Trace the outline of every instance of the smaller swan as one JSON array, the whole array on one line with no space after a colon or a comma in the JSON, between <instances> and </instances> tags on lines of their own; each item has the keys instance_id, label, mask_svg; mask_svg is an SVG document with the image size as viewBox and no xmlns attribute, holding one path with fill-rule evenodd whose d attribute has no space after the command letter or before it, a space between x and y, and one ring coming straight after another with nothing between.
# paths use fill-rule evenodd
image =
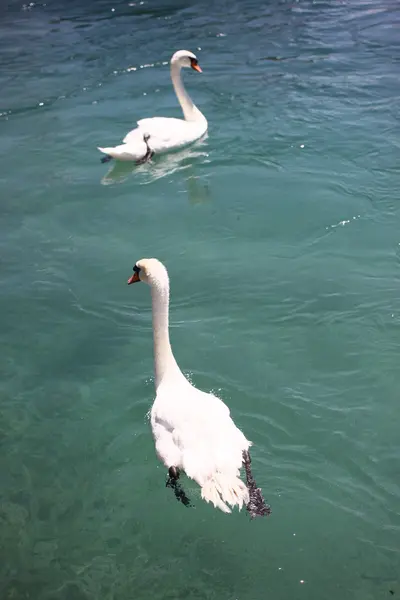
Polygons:
<instances>
[{"instance_id":1,"label":"smaller swan","mask_svg":"<svg viewBox=\"0 0 400 600\"><path fill-rule=\"evenodd\" d=\"M176 95L183 111L184 119L157 117L141 119L137 123L138 127L128 133L125 137L121 145L114 147L98 147L100 151L106 155L100 161L107 162L113 158L123 161L136 161L137 165L146 162L155 154L181 148L197 140L206 133L208 126L207 120L195 105L186 91L181 78L181 68L189 67L198 72L202 72L196 56L191 52L184 50L180 50L171 57L171 78Z\"/></svg>"},{"instance_id":2,"label":"smaller swan","mask_svg":"<svg viewBox=\"0 0 400 600\"><path fill-rule=\"evenodd\" d=\"M270 514L270 510L252 476L249 449L251 443L236 426L231 417L229 409L222 400L212 394L203 392L191 385L179 368L172 352L169 337L169 278L165 266L155 258L139 260L133 268L133 274L128 280L129 285L143 280L151 286L152 304L156 397L151 410L151 426L157 454L168 470L167 486L172 487L178 500L187 506L191 503L178 481L181 469L200 486L202 498L227 514L231 512L230 506L240 509L244 505L252 518ZM246 474L246 485L240 478L240 470L244 465Z\"/></svg>"}]
</instances>

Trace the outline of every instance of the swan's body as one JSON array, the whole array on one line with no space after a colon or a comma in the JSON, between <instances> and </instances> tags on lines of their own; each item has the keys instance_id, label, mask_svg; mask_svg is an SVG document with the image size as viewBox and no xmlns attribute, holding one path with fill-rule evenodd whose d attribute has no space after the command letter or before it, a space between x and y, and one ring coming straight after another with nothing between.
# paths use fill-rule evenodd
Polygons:
<instances>
[{"instance_id":1,"label":"swan's body","mask_svg":"<svg viewBox=\"0 0 400 600\"><path fill-rule=\"evenodd\" d=\"M196 481L201 488L202 498L227 513L231 512L229 505L241 509L244 503L252 516L269 513L259 490L253 486L247 487L240 477L240 470L244 462L246 467L247 481L249 486L250 458L248 452L251 443L236 426L231 418L229 409L224 402L212 394L202 392L191 385L179 368L172 353L169 337L169 279L165 267L157 259L142 259L135 264L133 276L127 282L132 283L143 280L151 286L152 296L156 397L151 410L151 426L157 455L168 469L174 487L179 476L179 469L184 470L187 476Z\"/></svg>"},{"instance_id":2,"label":"swan's body","mask_svg":"<svg viewBox=\"0 0 400 600\"><path fill-rule=\"evenodd\" d=\"M171 77L175 92L183 112L184 119L157 117L141 119L137 123L138 127L126 134L122 144L115 147L97 148L108 157L126 161L145 161L149 148L153 154L163 153L175 149L181 148L199 139L207 130L208 125L205 117L194 104L186 91L181 78L181 68L186 67L191 67L195 70L201 72L196 56L188 51L177 51L171 59ZM147 135L147 143L143 137Z\"/></svg>"}]
</instances>

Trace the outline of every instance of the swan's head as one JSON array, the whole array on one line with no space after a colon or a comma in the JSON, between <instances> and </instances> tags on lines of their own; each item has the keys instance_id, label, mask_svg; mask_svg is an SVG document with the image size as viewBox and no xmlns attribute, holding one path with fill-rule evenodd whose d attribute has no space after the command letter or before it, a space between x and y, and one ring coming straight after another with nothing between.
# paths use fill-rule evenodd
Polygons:
<instances>
[{"instance_id":1,"label":"swan's head","mask_svg":"<svg viewBox=\"0 0 400 600\"><path fill-rule=\"evenodd\" d=\"M198 59L192 52L185 50L182 50L175 52L171 59L171 65L175 64L182 68L182 67L191 68L198 72L202 73L202 71L198 63Z\"/></svg>"},{"instance_id":2,"label":"swan's head","mask_svg":"<svg viewBox=\"0 0 400 600\"><path fill-rule=\"evenodd\" d=\"M133 275L128 280L128 285L141 281L143 281L152 286L162 287L169 284L168 274L165 267L158 259L152 258L145 258L136 262L133 268Z\"/></svg>"}]
</instances>

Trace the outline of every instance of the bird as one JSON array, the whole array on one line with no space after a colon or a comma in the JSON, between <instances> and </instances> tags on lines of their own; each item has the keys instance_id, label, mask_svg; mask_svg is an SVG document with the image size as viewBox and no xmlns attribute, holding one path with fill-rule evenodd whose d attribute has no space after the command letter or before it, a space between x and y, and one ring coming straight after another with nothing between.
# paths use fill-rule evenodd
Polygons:
<instances>
[{"instance_id":1,"label":"bird","mask_svg":"<svg viewBox=\"0 0 400 600\"><path fill-rule=\"evenodd\" d=\"M123 140L122 144L115 147L97 147L105 155L100 161L107 162L113 158L122 161L135 161L138 165L149 161L154 154L159 154L184 147L202 137L208 129L208 124L205 117L192 101L184 86L181 76L181 68L191 68L200 73L202 72L195 54L186 50L181 50L174 53L170 62L170 68L172 83L178 100L182 109L184 118L176 118L156 117L140 119L137 123L137 127L128 133Z\"/></svg>"},{"instance_id":2,"label":"bird","mask_svg":"<svg viewBox=\"0 0 400 600\"><path fill-rule=\"evenodd\" d=\"M249 449L252 444L234 423L227 405L214 394L201 391L192 385L179 368L171 348L169 333L169 312L170 286L168 273L164 264L155 258L145 258L136 262L127 283L130 285L142 281L151 287L155 380L156 396L150 412L150 421L157 456L168 470L167 486L172 488L177 499L187 506L192 505L179 480L182 471L200 486L202 499L225 513L230 513L232 508L245 506L251 518L269 515L271 511L252 475ZM246 484L240 477L240 470L244 465L246 476Z\"/></svg>"}]
</instances>

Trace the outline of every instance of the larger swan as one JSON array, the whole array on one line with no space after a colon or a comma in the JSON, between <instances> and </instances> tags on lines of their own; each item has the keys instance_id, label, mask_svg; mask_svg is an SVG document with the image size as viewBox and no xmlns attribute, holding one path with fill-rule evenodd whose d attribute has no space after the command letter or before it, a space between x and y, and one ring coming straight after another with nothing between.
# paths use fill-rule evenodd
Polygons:
<instances>
[{"instance_id":1,"label":"larger swan","mask_svg":"<svg viewBox=\"0 0 400 600\"><path fill-rule=\"evenodd\" d=\"M236 426L225 403L213 394L203 392L191 385L179 368L172 352L169 336L169 278L165 266L155 258L138 260L133 268L133 274L128 280L128 284L143 281L151 286L152 298L156 397L151 410L151 426L157 454L168 470L169 478L167 485L174 488L176 497L185 504L191 503L178 482L180 469L200 486L202 498L227 514L232 511L228 506L241 508L245 505L251 517L268 515L270 511L251 474L249 448L252 444ZM240 470L243 464L246 472L246 485L240 478Z\"/></svg>"},{"instance_id":2,"label":"larger swan","mask_svg":"<svg viewBox=\"0 0 400 600\"><path fill-rule=\"evenodd\" d=\"M186 91L181 78L181 68L190 67L198 72L202 72L196 56L191 51L179 50L171 57L171 78L176 95L183 111L184 119L157 117L141 119L137 123L138 127L128 133L125 137L122 144L115 147L99 147L98 149L106 155L101 162L106 162L112 158L125 161L135 161L139 164L147 161L155 154L161 153L188 145L203 136L207 130L208 126L207 120L198 108L194 104Z\"/></svg>"}]
</instances>

